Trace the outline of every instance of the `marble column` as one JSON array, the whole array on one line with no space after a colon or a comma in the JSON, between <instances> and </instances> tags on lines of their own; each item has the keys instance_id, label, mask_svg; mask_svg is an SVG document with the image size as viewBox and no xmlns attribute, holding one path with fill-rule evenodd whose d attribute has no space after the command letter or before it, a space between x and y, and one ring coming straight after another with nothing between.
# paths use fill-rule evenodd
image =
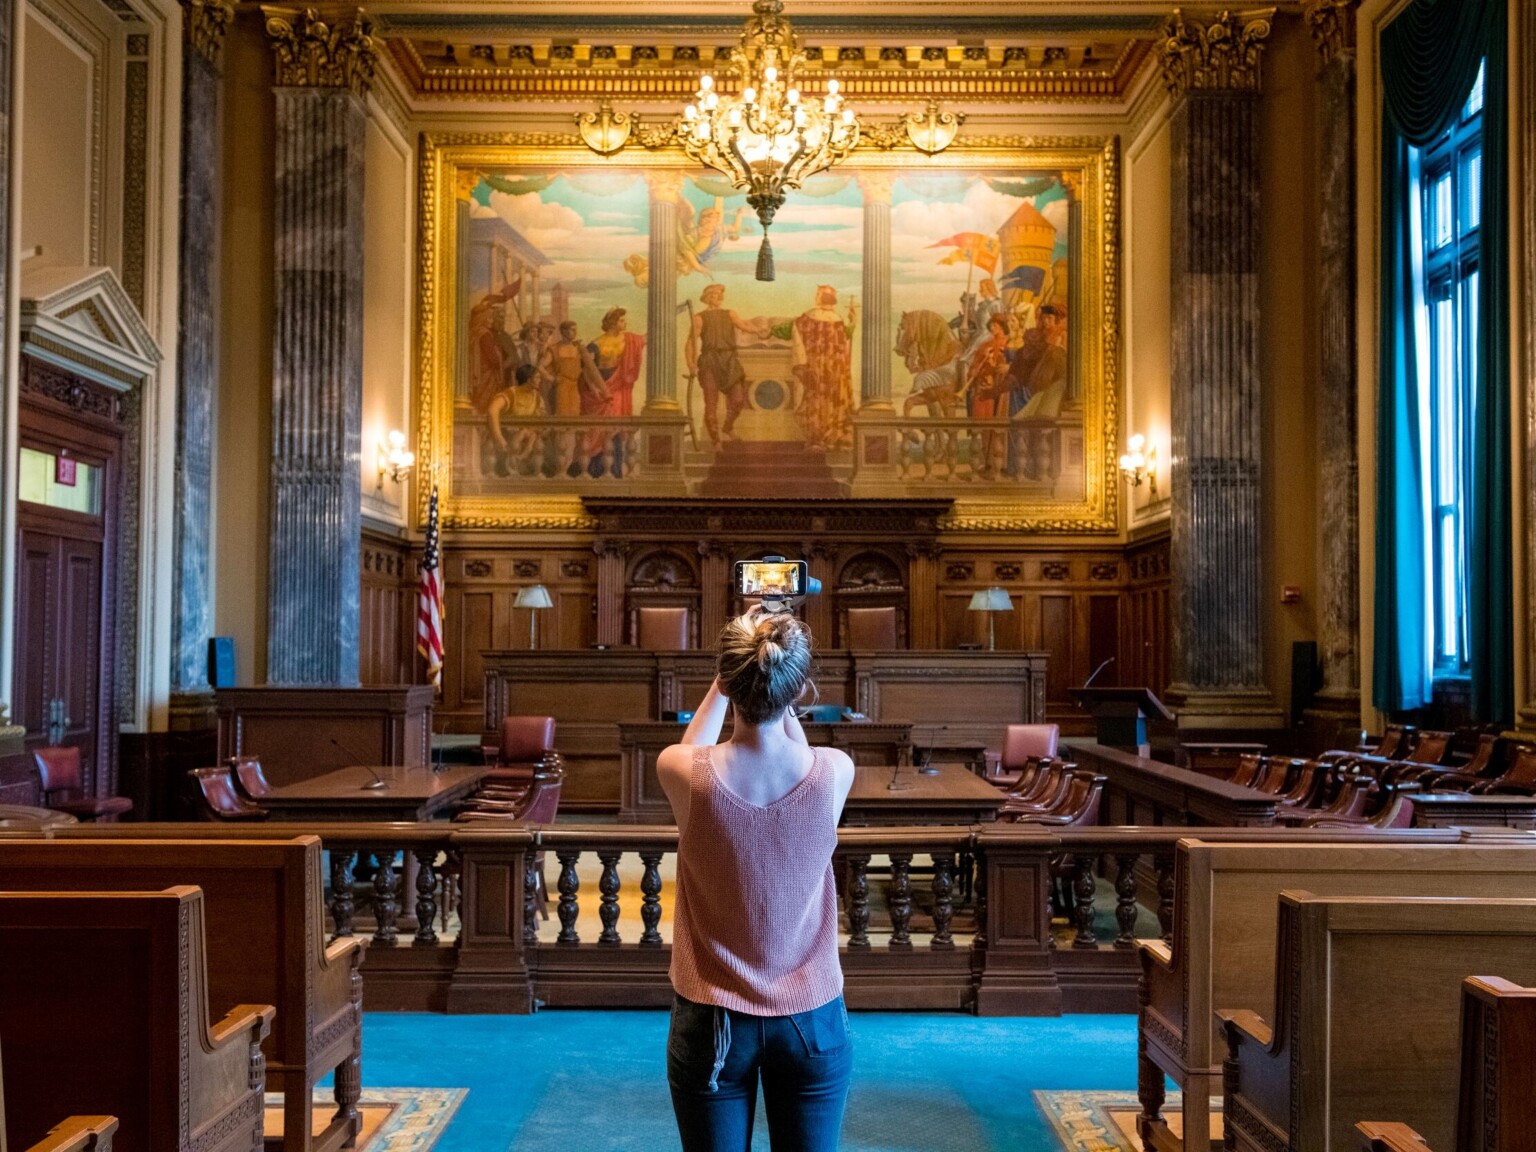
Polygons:
<instances>
[{"instance_id":1,"label":"marble column","mask_svg":"<svg viewBox=\"0 0 1536 1152\"><path fill-rule=\"evenodd\" d=\"M0 403L0 735L0 755L20 750L20 731L6 721L13 685L15 633L17 510L16 478L18 453L17 403L19 372L19 285L11 273L16 265L12 227L14 206L11 191L20 181L18 137L22 126L12 115L19 76L14 57L27 7L19 0L0 0L0 310L0 375L5 385Z\"/></svg>"},{"instance_id":2,"label":"marble column","mask_svg":"<svg viewBox=\"0 0 1536 1152\"><path fill-rule=\"evenodd\" d=\"M1264 675L1262 588L1261 389L1259 354L1259 123L1260 57L1271 26L1267 15L1222 13L1207 23L1176 11L1166 22L1161 53L1164 79L1173 97L1171 194L1172 408L1172 577L1173 684L1168 694L1180 707L1182 727L1262 726L1279 720Z\"/></svg>"},{"instance_id":3,"label":"marble column","mask_svg":"<svg viewBox=\"0 0 1536 1152\"><path fill-rule=\"evenodd\" d=\"M647 175L650 192L650 213L647 305L649 336L646 347L646 413L679 411L677 392L677 342L674 336L677 320L677 210L683 182L681 174L673 172L654 172Z\"/></svg>"},{"instance_id":4,"label":"marble column","mask_svg":"<svg viewBox=\"0 0 1536 1152\"><path fill-rule=\"evenodd\" d=\"M220 48L234 11L232 0L183 0L181 199L178 283L179 311L177 409L174 482L175 500L171 687L174 713L209 710L207 643L213 629L210 554L213 435L213 399L217 370L217 277L220 212Z\"/></svg>"},{"instance_id":5,"label":"marble column","mask_svg":"<svg viewBox=\"0 0 1536 1152\"><path fill-rule=\"evenodd\" d=\"M893 344L891 325L891 288L890 229L891 195L895 174L882 171L863 171L857 177L863 198L862 347L861 409L867 411L892 411L891 359Z\"/></svg>"},{"instance_id":6,"label":"marble column","mask_svg":"<svg viewBox=\"0 0 1536 1152\"><path fill-rule=\"evenodd\" d=\"M1318 84L1319 315L1320 355L1317 400L1318 599L1319 605L1318 638L1322 677L1316 710L1350 717L1359 715L1359 553L1356 297L1355 15L1360 0L1312 0L1306 15L1321 56Z\"/></svg>"},{"instance_id":7,"label":"marble column","mask_svg":"<svg viewBox=\"0 0 1536 1152\"><path fill-rule=\"evenodd\" d=\"M1514 328L1516 344L1511 359L1524 376L1523 469L1516 501L1523 502L1523 541L1524 563L1523 579L1516 589L1516 614L1524 628L1524 658L1523 683L1517 684L1518 726L1522 733L1536 740L1536 49L1536 7L1528 1L1515 6L1516 27L1512 31L1511 42L1521 47L1518 63L1511 70L1511 101L1509 122L1517 127L1518 142L1512 164L1521 194L1514 198L1520 211L1520 251L1510 258L1521 280L1517 296L1522 306L1522 322ZM1513 407L1519 421L1520 404Z\"/></svg>"},{"instance_id":8,"label":"marble column","mask_svg":"<svg viewBox=\"0 0 1536 1152\"><path fill-rule=\"evenodd\" d=\"M368 25L359 13L350 23L327 24L312 14L266 9L276 68L275 306L273 365L273 439L267 680L274 684L356 685L359 665L360 535L360 443L363 305L363 209L366 97L375 58Z\"/></svg>"}]
</instances>

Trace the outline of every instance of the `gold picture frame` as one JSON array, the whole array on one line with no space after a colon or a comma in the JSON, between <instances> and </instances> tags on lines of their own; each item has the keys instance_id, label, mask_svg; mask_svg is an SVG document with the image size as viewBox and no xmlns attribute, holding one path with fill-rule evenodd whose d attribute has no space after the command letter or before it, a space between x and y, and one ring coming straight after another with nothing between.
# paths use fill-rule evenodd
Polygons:
<instances>
[{"instance_id":1,"label":"gold picture frame","mask_svg":"<svg viewBox=\"0 0 1536 1152\"><path fill-rule=\"evenodd\" d=\"M954 497L953 509L940 526L946 531L1102 535L1118 531L1117 447L1121 382L1121 298L1119 137L963 136L944 152L929 158L913 150L861 151L835 169L838 173L979 171L983 173L1058 172L1074 203L1071 361L1082 404L1082 484L1081 499L1019 498L1005 490L925 492ZM696 168L674 147L649 151L630 146L610 158L596 155L573 133L423 133L419 161L419 317L417 439L422 477L432 477L439 490L439 522L448 529L581 530L595 528L578 492L497 494L456 491L453 466L456 351L462 303L459 299L459 205L485 172L516 170L552 172L620 165L627 168L672 169L691 176ZM424 525L432 485L421 484L417 493L417 521Z\"/></svg>"}]
</instances>

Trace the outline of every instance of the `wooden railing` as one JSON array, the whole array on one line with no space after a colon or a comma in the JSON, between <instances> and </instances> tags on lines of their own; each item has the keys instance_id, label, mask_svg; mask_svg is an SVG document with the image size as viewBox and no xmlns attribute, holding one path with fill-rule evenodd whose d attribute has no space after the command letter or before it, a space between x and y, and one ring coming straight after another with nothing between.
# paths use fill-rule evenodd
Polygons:
<instances>
[{"instance_id":1,"label":"wooden railing","mask_svg":"<svg viewBox=\"0 0 1536 1152\"><path fill-rule=\"evenodd\" d=\"M209 824L70 826L55 837L280 838L305 834L320 836L329 856L328 912L333 935L372 934L364 969L366 1003L375 1009L526 1013L538 1006L662 1007L671 1000L664 860L676 851L675 828L572 824L467 828L449 824L285 823L237 827ZM984 1015L1047 1015L1075 1011L1135 1011L1138 937L1167 937L1172 928L1174 846L1184 836L1289 843L1360 841L1453 842L1470 835L1527 835L1435 829L1388 832L1262 828L1115 827L1048 830L1001 824L988 826L843 829L836 852L843 934L840 947L848 1002L853 1008L974 1011ZM597 875L595 898L580 874Z\"/></svg>"}]
</instances>

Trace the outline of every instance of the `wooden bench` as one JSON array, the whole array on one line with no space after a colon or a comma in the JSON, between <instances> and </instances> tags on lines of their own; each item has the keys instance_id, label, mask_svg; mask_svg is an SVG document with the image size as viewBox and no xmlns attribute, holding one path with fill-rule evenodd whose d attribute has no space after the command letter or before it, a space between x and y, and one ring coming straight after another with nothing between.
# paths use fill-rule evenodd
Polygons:
<instances>
[{"instance_id":1,"label":"wooden bench","mask_svg":"<svg viewBox=\"0 0 1536 1152\"><path fill-rule=\"evenodd\" d=\"M1429 1145L1450 1148L1454 1134L1458 1091L1462 982L1467 971L1501 970L1524 982L1536 982L1536 899L1495 899L1357 896L1321 897L1302 891L1287 891L1280 900L1274 1000L1263 1016L1248 1010L1222 1011L1229 1051L1225 1079L1226 1148L1240 1152L1342 1152L1358 1148L1357 1122L1373 1117L1394 1116L1423 1134Z\"/></svg>"},{"instance_id":2,"label":"wooden bench","mask_svg":"<svg viewBox=\"0 0 1536 1152\"><path fill-rule=\"evenodd\" d=\"M359 1129L362 979L358 971L366 942L350 937L325 946L320 839L306 836L287 840L138 840L0 841L0 890L153 890L179 883L194 884L204 890L208 937L208 986L216 1009L238 1002L273 1003L278 1014L265 1046L268 1083L284 1097L284 1152L327 1152L353 1141ZM330 1124L319 1134L313 1132L312 1090L317 1081L334 1069L337 1112Z\"/></svg>"},{"instance_id":3,"label":"wooden bench","mask_svg":"<svg viewBox=\"0 0 1536 1152\"><path fill-rule=\"evenodd\" d=\"M1186 840L1179 843L1175 858L1173 947L1159 941L1140 941L1142 976L1138 1045L1141 1116L1137 1126L1147 1147L1207 1152L1209 1096L1219 1093L1224 1044L1214 1013L1219 1009L1267 1010L1272 1002L1277 898L1285 888L1304 888L1322 895L1420 895L1517 896L1536 892L1536 839L1526 846L1481 846L1473 839L1466 843L1331 843L1284 845ZM1165 1073L1184 1089L1184 1138L1182 1145L1161 1119Z\"/></svg>"},{"instance_id":4,"label":"wooden bench","mask_svg":"<svg viewBox=\"0 0 1536 1152\"><path fill-rule=\"evenodd\" d=\"M117 1119L111 1116L91 1115L69 1116L56 1125L39 1141L21 1152L111 1152L113 1134L117 1127ZM3 1057L0 1057L0 1152L7 1146L4 1091Z\"/></svg>"},{"instance_id":5,"label":"wooden bench","mask_svg":"<svg viewBox=\"0 0 1536 1152\"><path fill-rule=\"evenodd\" d=\"M1536 990L1496 977L1469 977L1462 986L1461 1068L1455 1146L1458 1152L1536 1152L1536 1098L1530 1090L1536 1082ZM1427 1152L1423 1137L1409 1124L1394 1122L1361 1122L1357 1127L1367 1152Z\"/></svg>"},{"instance_id":6,"label":"wooden bench","mask_svg":"<svg viewBox=\"0 0 1536 1152\"><path fill-rule=\"evenodd\" d=\"M248 1152L262 1143L264 1068L261 1046L275 1013L268 1005L240 1004L212 1024L206 975L203 895L195 886L175 886L162 892L0 893L0 956L4 956L4 981L0 995L0 1031L12 1056L5 1069L7 1132L13 1144L24 1147L41 1139L62 1114L103 1114L119 1117L116 1152Z\"/></svg>"}]
</instances>

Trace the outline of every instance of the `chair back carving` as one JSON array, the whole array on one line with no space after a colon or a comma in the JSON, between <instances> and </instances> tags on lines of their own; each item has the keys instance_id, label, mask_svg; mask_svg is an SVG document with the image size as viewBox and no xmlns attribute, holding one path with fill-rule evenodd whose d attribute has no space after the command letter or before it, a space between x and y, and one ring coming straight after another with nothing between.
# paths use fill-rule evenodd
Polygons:
<instances>
[{"instance_id":1,"label":"chair back carving","mask_svg":"<svg viewBox=\"0 0 1536 1152\"><path fill-rule=\"evenodd\" d=\"M501 723L498 763L502 765L535 763L543 759L546 753L553 749L555 741L556 721L551 716L506 716Z\"/></svg>"},{"instance_id":2,"label":"chair back carving","mask_svg":"<svg viewBox=\"0 0 1536 1152\"><path fill-rule=\"evenodd\" d=\"M845 627L842 646L848 649L886 651L898 648L897 609L893 606L847 608L845 616Z\"/></svg>"},{"instance_id":3,"label":"chair back carving","mask_svg":"<svg viewBox=\"0 0 1536 1152\"><path fill-rule=\"evenodd\" d=\"M1010 724L1006 729L1000 766L1004 771L1020 769L1030 757L1054 757L1057 753L1059 738L1059 726L1055 724Z\"/></svg>"}]
</instances>

